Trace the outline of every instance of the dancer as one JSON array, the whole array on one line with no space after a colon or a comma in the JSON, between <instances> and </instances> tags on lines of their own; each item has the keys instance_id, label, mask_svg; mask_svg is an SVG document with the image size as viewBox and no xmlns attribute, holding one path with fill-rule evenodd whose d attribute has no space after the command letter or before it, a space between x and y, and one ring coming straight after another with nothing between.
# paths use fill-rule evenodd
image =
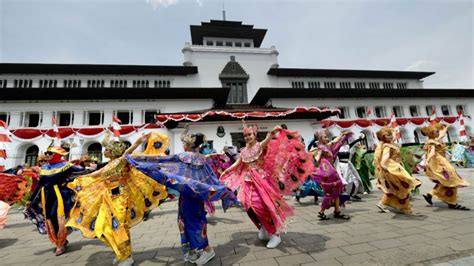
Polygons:
<instances>
[{"instance_id":1,"label":"dancer","mask_svg":"<svg viewBox=\"0 0 474 266\"><path fill-rule=\"evenodd\" d=\"M374 160L368 160L369 155L366 146L358 142L355 147L355 153L352 159L354 165L357 170L362 182L362 185L364 190L364 194L370 194L372 189L371 178L371 174L374 174L374 169L372 162Z\"/></svg>"},{"instance_id":2,"label":"dancer","mask_svg":"<svg viewBox=\"0 0 474 266\"><path fill-rule=\"evenodd\" d=\"M319 131L314 135L317 142L316 147L311 150L315 162L318 166L314 175L314 177L324 190L324 196L318 216L322 220L326 220L330 218L325 215L325 210L334 205L334 218L345 219L350 219L349 215L342 214L340 210L340 206L344 206L344 202L349 198L347 195L342 195L344 188L344 184L333 165L337 155L337 153L341 147L348 139L351 133L349 132L344 132L339 136L330 142L326 131Z\"/></svg>"},{"instance_id":3,"label":"dancer","mask_svg":"<svg viewBox=\"0 0 474 266\"><path fill-rule=\"evenodd\" d=\"M30 202L27 203L27 208L33 208L32 213L39 213L40 209L34 209L40 206L45 220L46 231L51 242L56 246L55 251L56 256L60 256L66 252L67 238L68 231L66 227L66 221L70 210L73 204L72 191L67 188L67 183L71 181L72 175L81 173L83 168L75 166L62 158L68 154L63 148L50 146L45 153L45 159L49 162L41 167L39 183L30 198Z\"/></svg>"},{"instance_id":4,"label":"dancer","mask_svg":"<svg viewBox=\"0 0 474 266\"><path fill-rule=\"evenodd\" d=\"M377 137L380 142L376 149L374 157L374 162L376 170L377 185L384 193L380 201L376 206L383 212L391 212L385 207L388 206L397 209L403 213L413 215L414 214L411 208L410 197L410 192L422 184L419 180L414 178L406 171L401 162L400 155L400 148L394 144L395 134L395 130L391 128L385 127L377 132Z\"/></svg>"},{"instance_id":5,"label":"dancer","mask_svg":"<svg viewBox=\"0 0 474 266\"><path fill-rule=\"evenodd\" d=\"M181 238L182 249L185 261L202 265L214 258L215 252L209 244L207 236L207 225L206 212L204 208L205 201L216 201L222 199L223 209L225 210L233 204L235 200L234 193L221 184L209 165L208 160L204 155L199 153L201 146L205 141L205 135L198 133L190 135L185 130L181 138L185 152L176 155L163 157L150 155L128 156L128 161L139 170L151 177L161 184L166 184L166 186L179 192L178 213L178 227L180 232Z\"/></svg>"},{"instance_id":6,"label":"dancer","mask_svg":"<svg viewBox=\"0 0 474 266\"><path fill-rule=\"evenodd\" d=\"M448 204L449 209L464 210L468 210L470 209L459 204L457 195L459 187L464 187L469 186L469 182L465 180L458 174L453 166L445 156L445 145L440 140L445 137L448 129L448 125L438 124L427 126L422 128L422 134L428 137L429 139L425 144L424 148L426 152L426 161L425 172L429 179L436 184L430 193L423 195L428 204L433 205L432 198L434 196Z\"/></svg>"},{"instance_id":7,"label":"dancer","mask_svg":"<svg viewBox=\"0 0 474 266\"><path fill-rule=\"evenodd\" d=\"M352 200L359 201L362 199L357 195L364 192L361 179L351 160L355 152L353 148L354 145L365 139L365 134L360 133L359 138L349 143L344 144L340 149L337 155L335 166L340 176L345 184L345 189L344 193L350 196Z\"/></svg>"},{"instance_id":8,"label":"dancer","mask_svg":"<svg viewBox=\"0 0 474 266\"><path fill-rule=\"evenodd\" d=\"M6 222L8 211L11 205L23 199L25 195L30 189L28 181L25 177L17 175L2 173L0 173L0 229L4 227Z\"/></svg>"},{"instance_id":9,"label":"dancer","mask_svg":"<svg viewBox=\"0 0 474 266\"><path fill-rule=\"evenodd\" d=\"M260 240L269 240L266 248L276 248L281 242L279 231L283 230L288 217L293 215L293 209L283 200L283 195L287 195L300 186L314 169L310 154L306 152L297 132L285 130L279 127L275 127L262 142L256 142L257 126L248 126L244 123L243 130L246 146L241 150L239 159L229 168L222 173L221 179L229 188L238 193L238 198L243 204L249 217L259 230L258 236Z\"/></svg>"},{"instance_id":10,"label":"dancer","mask_svg":"<svg viewBox=\"0 0 474 266\"><path fill-rule=\"evenodd\" d=\"M76 191L76 202L70 214L70 219L66 225L80 230L85 238L98 238L108 246L112 248L116 256L114 263L118 262L121 265L133 265L130 228L142 221L144 213L158 206L160 201L167 197L166 188L140 172L129 168L125 155L133 152L148 136L144 135L127 149L124 143L112 140L108 134L101 143L105 149L104 156L110 159L109 163L100 170L77 178L68 186Z\"/></svg>"}]
</instances>

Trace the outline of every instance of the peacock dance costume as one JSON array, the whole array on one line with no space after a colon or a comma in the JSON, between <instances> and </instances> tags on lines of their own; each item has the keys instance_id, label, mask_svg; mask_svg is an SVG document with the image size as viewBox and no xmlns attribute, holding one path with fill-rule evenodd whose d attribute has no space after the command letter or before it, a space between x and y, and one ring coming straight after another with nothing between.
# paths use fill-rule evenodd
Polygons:
<instances>
[{"instance_id":1,"label":"peacock dance costume","mask_svg":"<svg viewBox=\"0 0 474 266\"><path fill-rule=\"evenodd\" d=\"M107 136L101 143L105 149L105 155L112 159L109 163L98 171L77 178L68 186L76 191L76 202L71 212L67 226L79 229L85 238L98 238L113 250L116 255L116 260L122 265L133 264L130 228L141 222L145 213L157 207L167 196L166 187L160 184L129 166L125 156L137 148L141 142L141 137L128 150L123 142L113 141Z\"/></svg>"},{"instance_id":2,"label":"peacock dance costume","mask_svg":"<svg viewBox=\"0 0 474 266\"><path fill-rule=\"evenodd\" d=\"M244 125L243 130L247 145L241 150L239 159L221 175L221 179L230 189L238 193L238 198L243 204L249 217L259 230L259 239L264 240L271 236L266 248L274 248L282 242L278 232L284 229L288 217L293 215L293 209L284 201L283 196L291 194L293 190L300 186L312 172L314 168L310 154L305 151L304 144L300 142L300 137L297 132L285 130L280 128L275 128L268 134L266 139L261 142L256 142L257 127Z\"/></svg>"},{"instance_id":3,"label":"peacock dance costume","mask_svg":"<svg viewBox=\"0 0 474 266\"><path fill-rule=\"evenodd\" d=\"M215 254L213 250L209 245L207 234L207 223L205 207L204 208L205 201L215 201L222 200L223 207L224 211L236 201L234 193L222 185L210 166L208 159L205 155L199 153L200 145L205 142L205 135L199 134L188 135L187 131L181 136L185 152L170 156L160 157L147 155L141 156L127 156L127 160L138 170L151 177L159 183L179 192L178 213L178 227L180 232L182 248L185 261L200 264L204 264L213 258Z\"/></svg>"},{"instance_id":4,"label":"peacock dance costume","mask_svg":"<svg viewBox=\"0 0 474 266\"><path fill-rule=\"evenodd\" d=\"M429 140L425 144L424 148L426 152L426 161L425 172L429 179L436 184L432 190L432 191L424 195L425 200L432 206L432 196L433 196L448 204L449 209L468 210L470 209L457 203L458 201L458 188L469 186L469 182L463 179L457 172L453 166L446 157L446 146L440 141L446 134L447 126L439 124L435 124L422 128L422 134L428 136Z\"/></svg>"},{"instance_id":5,"label":"peacock dance costume","mask_svg":"<svg viewBox=\"0 0 474 266\"><path fill-rule=\"evenodd\" d=\"M26 193L30 190L28 180L22 176L17 175L13 174L0 173L0 229L4 227L6 222L7 218L8 211L11 205L23 199Z\"/></svg>"},{"instance_id":6,"label":"peacock dance costume","mask_svg":"<svg viewBox=\"0 0 474 266\"><path fill-rule=\"evenodd\" d=\"M83 168L75 166L71 163L64 160L63 157L68 154L63 148L51 146L45 153L48 163L41 167L39 183L29 199L31 203L27 204L29 208L33 208L33 213L38 213L41 211L36 207L41 205L41 210L45 221L45 225L48 236L50 240L56 247L55 252L57 256L62 255L66 250L68 229L66 227L66 222L70 211L73 205L73 191L68 188L67 184L72 181L74 175L83 171Z\"/></svg>"},{"instance_id":7,"label":"peacock dance costume","mask_svg":"<svg viewBox=\"0 0 474 266\"><path fill-rule=\"evenodd\" d=\"M374 161L376 171L377 183L377 187L381 189L384 194L379 202L376 206L383 212L389 212L389 210L384 207L389 206L407 214L413 214L410 201L410 192L421 185L421 182L410 175L402 165L400 155L400 149L397 145L393 144L394 136L394 129L386 127L377 132L377 137L380 142L375 150Z\"/></svg>"}]
</instances>

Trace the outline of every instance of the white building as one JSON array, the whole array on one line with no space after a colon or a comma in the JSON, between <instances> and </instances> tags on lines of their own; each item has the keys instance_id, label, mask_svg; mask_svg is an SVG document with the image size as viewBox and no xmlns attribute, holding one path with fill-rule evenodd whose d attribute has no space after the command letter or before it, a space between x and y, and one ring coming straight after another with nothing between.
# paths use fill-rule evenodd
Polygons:
<instances>
[{"instance_id":1,"label":"white building","mask_svg":"<svg viewBox=\"0 0 474 266\"><path fill-rule=\"evenodd\" d=\"M197 122L173 116L178 121L165 123L166 127L158 128L155 123L155 114L159 113L161 119L167 119L166 113L195 114L211 110L225 110L229 113L259 111L285 111L299 106L337 108L341 110L341 114L323 122L317 120L336 114L332 112L315 113L311 112L296 113L285 117L271 118L252 118L264 132L276 125L284 123L291 129L298 130L306 140L311 139L314 131L326 124L333 135L346 128L357 133L380 129L393 111L399 121L403 142L424 142L419 130L426 123L433 110L450 125L449 140L457 140L460 127L456 114L461 111L466 116L472 116L474 111L474 89L423 89L423 79L435 74L430 72L359 70L309 69L281 68L278 63L278 52L274 45L269 48L260 47L266 31L240 22L212 20L191 28L191 42L185 44L182 50L184 57L183 66L43 64L0 63L0 120L7 121L13 142L9 146L8 167L18 164L34 162L36 155L47 148L54 136L52 118L56 116L63 141L76 144L71 151L71 160L87 153L100 153L100 142L111 123L113 114L123 121L122 139L132 142L145 131L158 130L168 134L172 141L171 152L182 150L179 138L183 124L190 124L191 132L203 132L213 143L215 149L220 150L224 146L241 141L241 120L220 116L209 116ZM464 118L468 135L473 133L474 121ZM367 118L367 109L373 110L373 115ZM376 123L367 126L368 118ZM371 146L374 141L369 137L367 144ZM223 133L217 134L218 126Z\"/></svg>"}]
</instances>

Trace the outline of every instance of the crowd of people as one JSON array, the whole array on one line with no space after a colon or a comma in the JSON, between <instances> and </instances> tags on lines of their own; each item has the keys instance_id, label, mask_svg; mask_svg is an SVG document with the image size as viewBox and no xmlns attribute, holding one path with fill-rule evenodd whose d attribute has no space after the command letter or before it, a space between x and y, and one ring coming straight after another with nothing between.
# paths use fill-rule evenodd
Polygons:
<instances>
[{"instance_id":1,"label":"crowd of people","mask_svg":"<svg viewBox=\"0 0 474 266\"><path fill-rule=\"evenodd\" d=\"M458 202L458 188L470 185L457 172L449 158L459 159L460 155L470 154L471 148L461 148L455 144L451 155L447 155L447 146L442 142L447 130L447 125L435 124L423 128L422 132L428 139L423 146L400 147L396 142L395 129L385 127L376 133L379 143L374 151L369 151L364 143L365 134L355 136L350 132L343 132L332 140L326 130L317 131L307 147L299 133L279 126L274 127L261 142L257 140L257 126L243 123L245 146L239 151L234 147L225 147L222 153L215 153L202 133L189 134L187 130L181 136L184 152L170 155L168 136L156 132L143 135L130 146L107 136L102 143L107 163L99 163L86 155L75 161L66 161L67 149L51 145L37 160L38 165L33 167L15 167L0 174L0 228L4 226L8 209L12 204L23 202L26 206L24 216L33 222L41 234L47 234L57 257L67 252L68 236L73 229L79 230L85 238L97 238L113 250L116 256L114 264L133 265L132 246L130 228L146 219L151 211L168 200L178 197L177 224L180 235L184 261L203 266L216 255L207 236L207 215L215 212L214 202L220 201L224 211L232 207L241 207L258 229L257 237L270 249L277 247L282 241L280 233L284 232L294 209L287 201L287 196L294 195L297 202L307 196L313 196L316 205L322 197L318 216L321 220L336 219L351 219L341 211L347 201L360 202L365 195L373 191L372 180L383 193L377 208L382 212L398 211L407 215L420 215L411 208L411 196L419 192L421 181L413 177L413 173L423 171L434 184L433 189L422 197L432 206L434 197L447 204L448 208L456 210L470 210ZM146 146L143 152L135 152L144 142ZM334 207L332 218L326 211Z\"/></svg>"}]
</instances>

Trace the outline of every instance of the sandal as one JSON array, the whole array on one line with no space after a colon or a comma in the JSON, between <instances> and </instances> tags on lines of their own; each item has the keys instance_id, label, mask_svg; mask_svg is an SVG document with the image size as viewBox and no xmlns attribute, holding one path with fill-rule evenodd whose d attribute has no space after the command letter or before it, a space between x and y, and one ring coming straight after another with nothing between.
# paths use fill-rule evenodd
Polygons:
<instances>
[{"instance_id":1,"label":"sandal","mask_svg":"<svg viewBox=\"0 0 474 266\"><path fill-rule=\"evenodd\" d=\"M466 207L459 204L448 204L448 207L451 209L461 210L466 211L470 210L470 209Z\"/></svg>"},{"instance_id":2,"label":"sandal","mask_svg":"<svg viewBox=\"0 0 474 266\"><path fill-rule=\"evenodd\" d=\"M331 219L324 214L324 213L318 212L318 216L320 220L328 220Z\"/></svg>"},{"instance_id":3,"label":"sandal","mask_svg":"<svg viewBox=\"0 0 474 266\"><path fill-rule=\"evenodd\" d=\"M334 215L334 218L344 219L348 220L346 219L350 219L350 216L343 214L340 212L334 212L333 217Z\"/></svg>"},{"instance_id":4,"label":"sandal","mask_svg":"<svg viewBox=\"0 0 474 266\"><path fill-rule=\"evenodd\" d=\"M433 206L432 197L432 195L430 194L423 194L423 196L426 202L431 206Z\"/></svg>"},{"instance_id":5,"label":"sandal","mask_svg":"<svg viewBox=\"0 0 474 266\"><path fill-rule=\"evenodd\" d=\"M380 204L376 204L376 208L377 206L381 212L386 213L390 213L390 210L386 208L382 204L378 203Z\"/></svg>"},{"instance_id":6,"label":"sandal","mask_svg":"<svg viewBox=\"0 0 474 266\"><path fill-rule=\"evenodd\" d=\"M59 256L65 253L66 251L65 247L63 246L64 247L60 247L56 248L55 253L56 256Z\"/></svg>"}]
</instances>

